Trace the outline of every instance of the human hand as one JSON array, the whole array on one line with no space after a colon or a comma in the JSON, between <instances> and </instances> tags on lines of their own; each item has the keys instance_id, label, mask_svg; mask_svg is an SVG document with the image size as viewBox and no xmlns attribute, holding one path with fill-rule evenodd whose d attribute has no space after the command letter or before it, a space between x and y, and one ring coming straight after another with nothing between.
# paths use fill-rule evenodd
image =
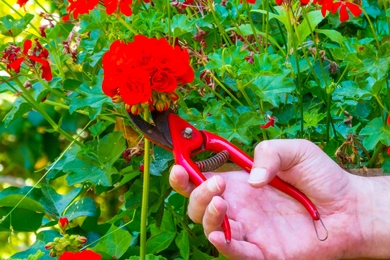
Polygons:
<instances>
[{"instance_id":1,"label":"human hand","mask_svg":"<svg viewBox=\"0 0 390 260\"><path fill-rule=\"evenodd\" d=\"M256 148L253 168L249 176L247 172L241 171L218 173L204 173L208 180L196 188L189 180L186 171L181 166L175 165L171 172L170 181L173 188L181 194L191 198L187 213L194 222L203 224L205 233L211 243L223 254L230 259L336 259L360 256L365 254L361 242L362 230L361 223L357 217L360 181L344 171L314 144L305 140L274 140L261 142ZM329 238L321 243L317 238L311 217L304 207L292 198L266 184L275 177L275 175L294 186L306 195L316 206L329 232ZM224 214L228 216L232 232L232 242L226 243L221 227ZM325 236L325 232L317 220L316 224L320 237Z\"/></svg>"}]
</instances>

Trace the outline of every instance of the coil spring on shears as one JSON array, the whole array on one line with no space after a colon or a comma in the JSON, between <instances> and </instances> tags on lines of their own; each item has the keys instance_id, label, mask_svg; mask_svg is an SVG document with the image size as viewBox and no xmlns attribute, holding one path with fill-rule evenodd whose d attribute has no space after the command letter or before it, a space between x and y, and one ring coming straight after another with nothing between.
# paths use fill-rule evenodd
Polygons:
<instances>
[{"instance_id":1,"label":"coil spring on shears","mask_svg":"<svg viewBox=\"0 0 390 260\"><path fill-rule=\"evenodd\" d=\"M201 172L204 172L213 171L220 167L229 160L229 155L228 151L224 150L207 159L200 161L195 162Z\"/></svg>"}]
</instances>

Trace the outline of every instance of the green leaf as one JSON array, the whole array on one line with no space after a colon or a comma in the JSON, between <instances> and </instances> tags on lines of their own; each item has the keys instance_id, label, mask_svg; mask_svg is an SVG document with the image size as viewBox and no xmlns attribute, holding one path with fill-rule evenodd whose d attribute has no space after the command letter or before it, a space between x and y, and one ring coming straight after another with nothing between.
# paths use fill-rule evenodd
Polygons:
<instances>
[{"instance_id":1,"label":"green leaf","mask_svg":"<svg viewBox=\"0 0 390 260\"><path fill-rule=\"evenodd\" d=\"M46 184L42 184L41 186L41 190L43 195L42 199L40 201L43 206L48 213L52 214L58 218L61 217L64 211L68 206L79 194L82 189L79 187L72 190L68 193L65 195L61 195L56 192L52 187Z\"/></svg>"},{"instance_id":2,"label":"green leaf","mask_svg":"<svg viewBox=\"0 0 390 260\"><path fill-rule=\"evenodd\" d=\"M189 259L190 254L190 250L189 241L188 232L184 230L181 230L181 231L177 237L176 236L175 242L180 251L180 255L185 259Z\"/></svg>"},{"instance_id":3,"label":"green leaf","mask_svg":"<svg viewBox=\"0 0 390 260\"><path fill-rule=\"evenodd\" d=\"M63 87L66 90L71 90L71 91L75 90L80 87L80 85L83 83L79 81L74 79L68 78L64 80Z\"/></svg>"},{"instance_id":4,"label":"green leaf","mask_svg":"<svg viewBox=\"0 0 390 260\"><path fill-rule=\"evenodd\" d=\"M4 197L0 203L0 231L8 232L12 230L16 232L30 232L38 230L41 226L43 217L44 215L43 211L34 211L33 208L42 208L38 202L26 198L21 202L22 206L15 207L13 206L5 206L11 204L9 205L15 204L20 201L22 195L12 195L10 196ZM25 209L29 207L27 206L32 206L28 209Z\"/></svg>"},{"instance_id":5,"label":"green leaf","mask_svg":"<svg viewBox=\"0 0 390 260\"><path fill-rule=\"evenodd\" d=\"M107 128L108 127L112 124L114 123L110 121L98 121L97 123L88 128L91 133L92 136L96 137L103 133Z\"/></svg>"},{"instance_id":6,"label":"green leaf","mask_svg":"<svg viewBox=\"0 0 390 260\"><path fill-rule=\"evenodd\" d=\"M363 128L360 132L360 135L364 135L363 143L364 147L368 150L373 150L378 143L380 142L388 146L390 145L390 126L385 127L381 118L375 118L367 124L367 126Z\"/></svg>"},{"instance_id":7,"label":"green leaf","mask_svg":"<svg viewBox=\"0 0 390 260\"><path fill-rule=\"evenodd\" d=\"M27 14L20 19L19 20L14 18L10 15L7 15L0 18L0 28L1 34L5 35L6 36L15 37L25 30L30 22L34 17L35 16L29 13L25 13Z\"/></svg>"},{"instance_id":8,"label":"green leaf","mask_svg":"<svg viewBox=\"0 0 390 260\"><path fill-rule=\"evenodd\" d=\"M147 253L151 253L153 254L158 253L164 250L169 247L170 244L174 241L176 234L172 232L165 231L161 231L160 233L151 237L147 240Z\"/></svg>"},{"instance_id":9,"label":"green leaf","mask_svg":"<svg viewBox=\"0 0 390 260\"><path fill-rule=\"evenodd\" d=\"M280 104L280 95L283 94L290 93L295 89L295 85L292 79L285 76L287 75L280 75L278 76L261 76L256 79L252 84L256 95L262 100L271 104L276 107Z\"/></svg>"},{"instance_id":10,"label":"green leaf","mask_svg":"<svg viewBox=\"0 0 390 260\"><path fill-rule=\"evenodd\" d=\"M68 218L69 221L81 216L95 216L96 212L96 207L95 203L93 199L88 197L85 197L81 199L76 201L69 206L63 215L64 217Z\"/></svg>"},{"instance_id":11,"label":"green leaf","mask_svg":"<svg viewBox=\"0 0 390 260\"><path fill-rule=\"evenodd\" d=\"M189 16L182 14L176 14L178 15L174 15L171 19L171 28L172 36L176 38L181 36L184 34L192 32L194 29L193 25L195 21L189 21Z\"/></svg>"},{"instance_id":12,"label":"green leaf","mask_svg":"<svg viewBox=\"0 0 390 260\"><path fill-rule=\"evenodd\" d=\"M14 101L12 109L6 114L3 120L5 126L7 127L12 122L16 119L21 117L32 109L32 105L24 100L23 98L19 97Z\"/></svg>"},{"instance_id":13,"label":"green leaf","mask_svg":"<svg viewBox=\"0 0 390 260\"><path fill-rule=\"evenodd\" d=\"M145 260L168 260L165 257L152 255L153 254L148 254L145 256ZM140 258L140 256L131 256L131 257L127 259L129 260L139 260Z\"/></svg>"},{"instance_id":14,"label":"green leaf","mask_svg":"<svg viewBox=\"0 0 390 260\"><path fill-rule=\"evenodd\" d=\"M308 13L302 23L298 26L297 31L298 34L301 41L305 41L307 37L311 34L311 30L314 30L317 26L324 18L321 13L321 10L318 10Z\"/></svg>"},{"instance_id":15,"label":"green leaf","mask_svg":"<svg viewBox=\"0 0 390 260\"><path fill-rule=\"evenodd\" d=\"M341 33L335 30L327 29L317 29L314 31L325 35L330 39L340 44L340 46L345 39Z\"/></svg>"},{"instance_id":16,"label":"green leaf","mask_svg":"<svg viewBox=\"0 0 390 260\"><path fill-rule=\"evenodd\" d=\"M63 171L69 174L66 179L69 185L72 185L86 182L90 182L95 185L110 186L111 184L111 180L110 176L118 171L110 164L106 164L102 165L100 162L93 158L85 156L81 156L76 157L73 161L68 163L64 166Z\"/></svg>"},{"instance_id":17,"label":"green leaf","mask_svg":"<svg viewBox=\"0 0 390 260\"><path fill-rule=\"evenodd\" d=\"M101 254L109 259L113 258L118 259L125 253L130 245L132 237L129 232L123 229L119 229L116 226L112 225L105 235L99 241L97 245L90 249L96 252Z\"/></svg>"},{"instance_id":18,"label":"green leaf","mask_svg":"<svg viewBox=\"0 0 390 260\"><path fill-rule=\"evenodd\" d=\"M191 260L211 260L213 257L207 254L202 252L196 248L194 246L193 248L193 254L191 258Z\"/></svg>"},{"instance_id":19,"label":"green leaf","mask_svg":"<svg viewBox=\"0 0 390 260\"><path fill-rule=\"evenodd\" d=\"M382 166L383 173L386 175L390 175L390 160L387 160Z\"/></svg>"},{"instance_id":20,"label":"green leaf","mask_svg":"<svg viewBox=\"0 0 390 260\"><path fill-rule=\"evenodd\" d=\"M158 146L155 146L154 149L155 159L151 161L150 166L150 173L157 176L161 176L161 173L167 169L169 165L167 164L172 161L173 161L173 153L162 148Z\"/></svg>"},{"instance_id":21,"label":"green leaf","mask_svg":"<svg viewBox=\"0 0 390 260\"><path fill-rule=\"evenodd\" d=\"M77 91L77 92L81 93L77 97L72 100L70 104L69 113L71 114L76 110L85 108L89 114L90 119L95 119L101 112L103 108L106 103L112 104L111 99L103 93L102 88L102 84L103 74L98 75L98 79L97 83L92 86L84 82Z\"/></svg>"},{"instance_id":22,"label":"green leaf","mask_svg":"<svg viewBox=\"0 0 390 260\"><path fill-rule=\"evenodd\" d=\"M118 131L108 134L101 139L98 144L97 151L98 156L101 163L102 164L108 163L113 164L122 154L126 147L125 139L123 137L123 133Z\"/></svg>"},{"instance_id":23,"label":"green leaf","mask_svg":"<svg viewBox=\"0 0 390 260\"><path fill-rule=\"evenodd\" d=\"M30 247L30 248L24 251L20 252L17 253L12 256L12 259L16 258L17 259L25 259L29 257L30 255L34 254L41 249L44 254L43 256L38 259L41 260L52 260L54 259L50 257L50 251L45 249L44 250L45 245L49 242L52 242L56 237L60 237L61 236L58 231L54 230L44 230L46 231L39 232L37 235L35 242Z\"/></svg>"}]
</instances>

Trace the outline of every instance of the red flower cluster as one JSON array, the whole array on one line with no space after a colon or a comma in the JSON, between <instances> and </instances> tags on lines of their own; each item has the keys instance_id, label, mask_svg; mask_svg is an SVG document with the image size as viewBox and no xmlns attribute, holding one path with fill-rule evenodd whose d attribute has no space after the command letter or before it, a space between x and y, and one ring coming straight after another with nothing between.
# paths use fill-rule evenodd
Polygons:
<instances>
[{"instance_id":1,"label":"red flower cluster","mask_svg":"<svg viewBox=\"0 0 390 260\"><path fill-rule=\"evenodd\" d=\"M349 15L347 9L349 9L352 14L357 17L358 16L362 13L362 11L359 6L346 0L341 0L337 2L333 2L333 0L314 0L313 4L318 4L322 6L321 11L324 18L326 15L326 11L332 12L332 14L335 14L340 8L340 21L343 22L347 21L349 19Z\"/></svg>"},{"instance_id":2,"label":"red flower cluster","mask_svg":"<svg viewBox=\"0 0 390 260\"><path fill-rule=\"evenodd\" d=\"M68 12L68 14L62 18L64 21L68 21L70 18L70 14L73 13L73 19L77 19L79 14L88 14L92 10L99 4L99 0L69 0L69 5L66 9ZM132 14L132 10L130 6L132 4L132 0L104 0L104 4L106 8L106 14L110 15L118 11L124 15L129 16ZM27 1L25 0L17 0L20 1ZM145 3L149 1L144 0Z\"/></svg>"},{"instance_id":3,"label":"red flower cluster","mask_svg":"<svg viewBox=\"0 0 390 260\"><path fill-rule=\"evenodd\" d=\"M59 258L59 260L99 260L103 257L101 255L90 250L84 250L86 251L76 252L77 253L71 252L64 252Z\"/></svg>"},{"instance_id":4,"label":"red flower cluster","mask_svg":"<svg viewBox=\"0 0 390 260\"><path fill-rule=\"evenodd\" d=\"M10 45L5 51L4 55L2 57L2 61L6 63L9 70L13 69L15 72L19 73L21 65L23 62L30 67L34 67L37 62L41 65L40 69L42 70L42 78L48 81L52 80L52 74L49 62L48 63L49 57L49 53L47 49L44 49L37 39L35 41L35 46L33 50L31 50L33 42L29 39L24 41L23 53L20 48L14 45Z\"/></svg>"},{"instance_id":5,"label":"red flower cluster","mask_svg":"<svg viewBox=\"0 0 390 260\"><path fill-rule=\"evenodd\" d=\"M112 98L116 102L124 101L127 105L127 109L134 114L139 113L141 108L140 104L148 102L149 106L152 111L154 107L159 111L168 109L171 101L178 98L174 91L178 85L189 83L194 79L194 72L190 65L190 58L186 49L183 49L179 46L172 47L165 39L148 38L144 36L135 36L133 42L125 43L118 40L112 43L109 51L104 54L103 59L104 78L102 86L104 93Z\"/></svg>"}]
</instances>

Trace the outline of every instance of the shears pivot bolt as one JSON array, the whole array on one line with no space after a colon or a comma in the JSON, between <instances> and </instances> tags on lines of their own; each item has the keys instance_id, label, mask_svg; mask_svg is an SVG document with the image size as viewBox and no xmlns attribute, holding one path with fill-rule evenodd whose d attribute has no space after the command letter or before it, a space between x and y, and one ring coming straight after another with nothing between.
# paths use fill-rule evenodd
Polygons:
<instances>
[{"instance_id":1,"label":"shears pivot bolt","mask_svg":"<svg viewBox=\"0 0 390 260\"><path fill-rule=\"evenodd\" d=\"M192 138L193 131L192 128L188 127L187 126L184 130L183 135L184 138L188 139Z\"/></svg>"}]
</instances>

